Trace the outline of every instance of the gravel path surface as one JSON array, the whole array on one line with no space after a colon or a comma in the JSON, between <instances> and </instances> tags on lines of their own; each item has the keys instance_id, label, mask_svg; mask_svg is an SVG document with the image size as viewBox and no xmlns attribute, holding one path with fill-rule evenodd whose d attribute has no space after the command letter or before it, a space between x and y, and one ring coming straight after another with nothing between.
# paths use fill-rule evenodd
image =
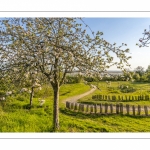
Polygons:
<instances>
[{"instance_id":1,"label":"gravel path surface","mask_svg":"<svg viewBox=\"0 0 150 150\"><path fill-rule=\"evenodd\" d=\"M70 97L64 100L63 103L67 102L65 101L73 102L77 102L78 99L79 101L79 99L88 95L92 93L96 90L96 86L92 86L94 87L89 91L87 92L76 96Z\"/></svg>"}]
</instances>

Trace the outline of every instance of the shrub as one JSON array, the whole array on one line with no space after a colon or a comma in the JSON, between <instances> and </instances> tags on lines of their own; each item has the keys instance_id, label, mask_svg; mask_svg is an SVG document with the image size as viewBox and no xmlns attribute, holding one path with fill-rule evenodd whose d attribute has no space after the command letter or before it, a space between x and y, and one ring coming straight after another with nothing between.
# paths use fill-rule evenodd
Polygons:
<instances>
[{"instance_id":1,"label":"shrub","mask_svg":"<svg viewBox=\"0 0 150 150\"><path fill-rule=\"evenodd\" d=\"M121 85L120 87L120 91L123 93L131 93L136 91L136 89L130 85Z\"/></svg>"},{"instance_id":2,"label":"shrub","mask_svg":"<svg viewBox=\"0 0 150 150\"><path fill-rule=\"evenodd\" d=\"M81 76L67 76L66 79L66 83L81 83L83 81L83 77Z\"/></svg>"}]
</instances>

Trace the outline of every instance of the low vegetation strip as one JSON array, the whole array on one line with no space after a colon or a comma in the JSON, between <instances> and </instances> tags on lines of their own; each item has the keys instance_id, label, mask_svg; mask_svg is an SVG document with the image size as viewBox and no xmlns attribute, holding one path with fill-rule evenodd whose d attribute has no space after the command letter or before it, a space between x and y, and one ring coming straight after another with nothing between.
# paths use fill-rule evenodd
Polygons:
<instances>
[{"instance_id":1,"label":"low vegetation strip","mask_svg":"<svg viewBox=\"0 0 150 150\"><path fill-rule=\"evenodd\" d=\"M92 95L92 99L97 100L98 100L102 101L100 100L105 101L103 100L108 101L135 101L144 100L144 101L148 100L149 101L150 100L150 96L148 95L136 95L138 96L132 95L117 95L119 96L115 95Z\"/></svg>"},{"instance_id":2,"label":"low vegetation strip","mask_svg":"<svg viewBox=\"0 0 150 150\"><path fill-rule=\"evenodd\" d=\"M122 103L118 104L115 105L110 103L100 104L96 105L98 104L93 105L78 103L68 102L67 100L66 104L66 108L77 112L89 113L89 114L93 113L98 114L121 114L137 116L149 116L150 118L149 110L150 112L150 107L148 106L142 106L138 105L138 106L126 104L125 107Z\"/></svg>"}]
</instances>

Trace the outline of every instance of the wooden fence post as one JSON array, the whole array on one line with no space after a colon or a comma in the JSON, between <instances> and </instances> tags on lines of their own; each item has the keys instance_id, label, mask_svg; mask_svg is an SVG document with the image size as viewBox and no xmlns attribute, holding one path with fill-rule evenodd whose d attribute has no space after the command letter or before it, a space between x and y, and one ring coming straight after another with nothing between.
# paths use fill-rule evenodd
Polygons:
<instances>
[{"instance_id":1,"label":"wooden fence post","mask_svg":"<svg viewBox=\"0 0 150 150\"><path fill-rule=\"evenodd\" d=\"M90 105L90 113L93 113L93 105Z\"/></svg>"},{"instance_id":2,"label":"wooden fence post","mask_svg":"<svg viewBox=\"0 0 150 150\"><path fill-rule=\"evenodd\" d=\"M118 97L119 102L121 99L120 94Z\"/></svg>"},{"instance_id":3,"label":"wooden fence post","mask_svg":"<svg viewBox=\"0 0 150 150\"><path fill-rule=\"evenodd\" d=\"M137 100L137 96L135 96L135 100Z\"/></svg>"},{"instance_id":4,"label":"wooden fence post","mask_svg":"<svg viewBox=\"0 0 150 150\"><path fill-rule=\"evenodd\" d=\"M74 110L78 110L77 107L78 109L78 104L76 102L75 105Z\"/></svg>"},{"instance_id":5,"label":"wooden fence post","mask_svg":"<svg viewBox=\"0 0 150 150\"><path fill-rule=\"evenodd\" d=\"M99 95L99 99L102 100L102 95Z\"/></svg>"},{"instance_id":6,"label":"wooden fence post","mask_svg":"<svg viewBox=\"0 0 150 150\"><path fill-rule=\"evenodd\" d=\"M108 97L109 102L111 99L109 94Z\"/></svg>"},{"instance_id":7,"label":"wooden fence post","mask_svg":"<svg viewBox=\"0 0 150 150\"><path fill-rule=\"evenodd\" d=\"M147 106L144 106L145 115L148 116L148 110Z\"/></svg>"},{"instance_id":8,"label":"wooden fence post","mask_svg":"<svg viewBox=\"0 0 150 150\"><path fill-rule=\"evenodd\" d=\"M82 106L82 112L84 112L84 104L80 105Z\"/></svg>"},{"instance_id":9,"label":"wooden fence post","mask_svg":"<svg viewBox=\"0 0 150 150\"><path fill-rule=\"evenodd\" d=\"M141 96L141 100L144 100L144 96L142 94Z\"/></svg>"},{"instance_id":10,"label":"wooden fence post","mask_svg":"<svg viewBox=\"0 0 150 150\"><path fill-rule=\"evenodd\" d=\"M79 107L79 111L82 111L82 104L80 102Z\"/></svg>"},{"instance_id":11,"label":"wooden fence post","mask_svg":"<svg viewBox=\"0 0 150 150\"><path fill-rule=\"evenodd\" d=\"M124 104L120 103L120 114L123 114L123 105Z\"/></svg>"},{"instance_id":12,"label":"wooden fence post","mask_svg":"<svg viewBox=\"0 0 150 150\"><path fill-rule=\"evenodd\" d=\"M132 101L134 101L134 96L132 96Z\"/></svg>"},{"instance_id":13,"label":"wooden fence post","mask_svg":"<svg viewBox=\"0 0 150 150\"><path fill-rule=\"evenodd\" d=\"M99 95L97 95L97 101L99 99Z\"/></svg>"},{"instance_id":14,"label":"wooden fence post","mask_svg":"<svg viewBox=\"0 0 150 150\"><path fill-rule=\"evenodd\" d=\"M108 111L108 103L105 103L105 112L107 115Z\"/></svg>"},{"instance_id":15,"label":"wooden fence post","mask_svg":"<svg viewBox=\"0 0 150 150\"><path fill-rule=\"evenodd\" d=\"M129 102L131 100L131 96L129 96Z\"/></svg>"},{"instance_id":16,"label":"wooden fence post","mask_svg":"<svg viewBox=\"0 0 150 150\"><path fill-rule=\"evenodd\" d=\"M132 107L133 114L135 117L135 106L133 104Z\"/></svg>"},{"instance_id":17,"label":"wooden fence post","mask_svg":"<svg viewBox=\"0 0 150 150\"><path fill-rule=\"evenodd\" d=\"M147 100L150 100L149 94L147 97L148 97Z\"/></svg>"},{"instance_id":18,"label":"wooden fence post","mask_svg":"<svg viewBox=\"0 0 150 150\"><path fill-rule=\"evenodd\" d=\"M108 96L106 94L105 99L106 100L108 100Z\"/></svg>"},{"instance_id":19,"label":"wooden fence post","mask_svg":"<svg viewBox=\"0 0 150 150\"><path fill-rule=\"evenodd\" d=\"M69 101L68 104L68 108L71 109L71 105Z\"/></svg>"},{"instance_id":20,"label":"wooden fence post","mask_svg":"<svg viewBox=\"0 0 150 150\"><path fill-rule=\"evenodd\" d=\"M95 115L97 112L97 104L94 105L95 109Z\"/></svg>"},{"instance_id":21,"label":"wooden fence post","mask_svg":"<svg viewBox=\"0 0 150 150\"><path fill-rule=\"evenodd\" d=\"M145 95L145 100L149 100L149 95Z\"/></svg>"},{"instance_id":22,"label":"wooden fence post","mask_svg":"<svg viewBox=\"0 0 150 150\"><path fill-rule=\"evenodd\" d=\"M71 103L71 109L74 109L74 103Z\"/></svg>"},{"instance_id":23,"label":"wooden fence post","mask_svg":"<svg viewBox=\"0 0 150 150\"><path fill-rule=\"evenodd\" d=\"M66 108L68 108L68 101L66 101Z\"/></svg>"},{"instance_id":24,"label":"wooden fence post","mask_svg":"<svg viewBox=\"0 0 150 150\"><path fill-rule=\"evenodd\" d=\"M141 113L141 107L142 106L138 105L138 115L142 114Z\"/></svg>"},{"instance_id":25,"label":"wooden fence post","mask_svg":"<svg viewBox=\"0 0 150 150\"><path fill-rule=\"evenodd\" d=\"M119 114L119 104L116 104L116 114Z\"/></svg>"},{"instance_id":26,"label":"wooden fence post","mask_svg":"<svg viewBox=\"0 0 150 150\"><path fill-rule=\"evenodd\" d=\"M100 113L102 113L102 104L99 104L100 108Z\"/></svg>"},{"instance_id":27,"label":"wooden fence post","mask_svg":"<svg viewBox=\"0 0 150 150\"><path fill-rule=\"evenodd\" d=\"M105 96L103 94L102 100L106 99L105 98Z\"/></svg>"},{"instance_id":28,"label":"wooden fence post","mask_svg":"<svg viewBox=\"0 0 150 150\"><path fill-rule=\"evenodd\" d=\"M126 102L128 100L127 96L125 96Z\"/></svg>"},{"instance_id":29,"label":"wooden fence post","mask_svg":"<svg viewBox=\"0 0 150 150\"><path fill-rule=\"evenodd\" d=\"M86 110L87 114L89 110L89 105L87 103Z\"/></svg>"},{"instance_id":30,"label":"wooden fence post","mask_svg":"<svg viewBox=\"0 0 150 150\"><path fill-rule=\"evenodd\" d=\"M127 115L129 115L129 111L130 107L129 104L126 104Z\"/></svg>"},{"instance_id":31,"label":"wooden fence post","mask_svg":"<svg viewBox=\"0 0 150 150\"><path fill-rule=\"evenodd\" d=\"M116 101L116 96L113 95L112 98L113 101Z\"/></svg>"},{"instance_id":32,"label":"wooden fence post","mask_svg":"<svg viewBox=\"0 0 150 150\"><path fill-rule=\"evenodd\" d=\"M112 115L113 111L113 104L110 104L110 112Z\"/></svg>"}]
</instances>

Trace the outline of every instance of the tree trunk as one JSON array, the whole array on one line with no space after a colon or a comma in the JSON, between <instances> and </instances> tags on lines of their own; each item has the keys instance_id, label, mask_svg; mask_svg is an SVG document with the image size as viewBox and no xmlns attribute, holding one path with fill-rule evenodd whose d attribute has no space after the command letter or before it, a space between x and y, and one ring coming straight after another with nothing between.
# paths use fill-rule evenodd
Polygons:
<instances>
[{"instance_id":1,"label":"tree trunk","mask_svg":"<svg viewBox=\"0 0 150 150\"><path fill-rule=\"evenodd\" d=\"M53 127L54 131L59 130L59 85L58 85L54 87L53 88L54 92L54 96L53 111Z\"/></svg>"},{"instance_id":2,"label":"tree trunk","mask_svg":"<svg viewBox=\"0 0 150 150\"><path fill-rule=\"evenodd\" d=\"M32 105L33 96L34 92L34 88L32 86L30 96L30 108Z\"/></svg>"}]
</instances>

